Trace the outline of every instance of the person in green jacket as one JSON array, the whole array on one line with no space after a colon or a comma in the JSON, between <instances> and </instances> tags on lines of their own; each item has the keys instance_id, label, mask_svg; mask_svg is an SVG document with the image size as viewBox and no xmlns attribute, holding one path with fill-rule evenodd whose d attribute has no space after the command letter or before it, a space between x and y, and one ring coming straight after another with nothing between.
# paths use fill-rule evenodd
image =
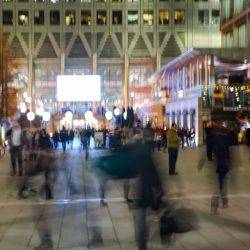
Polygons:
<instances>
[{"instance_id":1,"label":"person in green jacket","mask_svg":"<svg viewBox=\"0 0 250 250\"><path fill-rule=\"evenodd\" d=\"M171 128L167 130L167 142L169 158L169 175L175 175L179 174L175 171L176 160L177 162L179 144L180 143L179 140L177 132L177 125L174 123L173 123Z\"/></svg>"}]
</instances>

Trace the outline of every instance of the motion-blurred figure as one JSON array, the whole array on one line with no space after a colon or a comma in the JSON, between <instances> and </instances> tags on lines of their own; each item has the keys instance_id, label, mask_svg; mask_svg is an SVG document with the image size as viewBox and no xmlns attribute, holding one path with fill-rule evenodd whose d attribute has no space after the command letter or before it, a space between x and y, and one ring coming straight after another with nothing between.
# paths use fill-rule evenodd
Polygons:
<instances>
[{"instance_id":1,"label":"motion-blurred figure","mask_svg":"<svg viewBox=\"0 0 250 250\"><path fill-rule=\"evenodd\" d=\"M20 125L18 122L19 121L13 121L13 125L11 129L7 131L6 136L8 139L10 150L11 161L12 169L11 174L12 176L16 175L16 162L18 162L19 174L20 177L23 173L23 160L22 153L23 147L25 143L25 134Z\"/></svg>"},{"instance_id":2,"label":"motion-blurred figure","mask_svg":"<svg viewBox=\"0 0 250 250\"><path fill-rule=\"evenodd\" d=\"M154 131L152 127L150 122L148 122L146 126L143 130L143 138L145 142L145 143L149 148L150 150L154 151Z\"/></svg>"},{"instance_id":3,"label":"motion-blurred figure","mask_svg":"<svg viewBox=\"0 0 250 250\"><path fill-rule=\"evenodd\" d=\"M73 130L74 129L70 129L69 131L68 138L71 149L73 148L73 143L75 134Z\"/></svg>"},{"instance_id":4,"label":"motion-blurred figure","mask_svg":"<svg viewBox=\"0 0 250 250\"><path fill-rule=\"evenodd\" d=\"M62 144L63 151L65 152L66 150L66 143L68 139L68 134L66 129L63 125L61 132L60 130L60 140Z\"/></svg>"},{"instance_id":5,"label":"motion-blurred figure","mask_svg":"<svg viewBox=\"0 0 250 250\"><path fill-rule=\"evenodd\" d=\"M228 207L227 186L227 173L229 172L230 166L229 140L228 139L228 130L220 124L215 128L214 137L214 144L213 148L215 156L216 162L216 172L218 176L218 184L219 190L218 194L217 194L212 197L211 204L211 213L213 214L217 214L218 212L219 202L220 198L222 200L223 208L227 208Z\"/></svg>"},{"instance_id":6,"label":"motion-blurred figure","mask_svg":"<svg viewBox=\"0 0 250 250\"><path fill-rule=\"evenodd\" d=\"M176 160L177 162L179 144L179 140L177 132L177 125L174 123L173 123L171 128L167 130L167 140L169 159L169 175L175 175L179 174L175 171Z\"/></svg>"},{"instance_id":7,"label":"motion-blurred figure","mask_svg":"<svg viewBox=\"0 0 250 250\"><path fill-rule=\"evenodd\" d=\"M57 150L58 144L58 143L60 140L60 135L58 131L56 130L55 130L52 137L55 150L56 148Z\"/></svg>"},{"instance_id":8,"label":"motion-blurred figure","mask_svg":"<svg viewBox=\"0 0 250 250\"><path fill-rule=\"evenodd\" d=\"M214 135L213 131L212 122L208 122L206 127L205 130L206 142L207 158L210 161L214 160L213 159L213 142L214 144L213 139Z\"/></svg>"}]
</instances>

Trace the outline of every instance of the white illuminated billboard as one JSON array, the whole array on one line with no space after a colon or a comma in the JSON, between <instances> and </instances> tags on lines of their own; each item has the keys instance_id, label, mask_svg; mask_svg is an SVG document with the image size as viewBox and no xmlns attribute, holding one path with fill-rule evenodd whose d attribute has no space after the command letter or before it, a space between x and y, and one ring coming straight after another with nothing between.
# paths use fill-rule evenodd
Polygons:
<instances>
[{"instance_id":1,"label":"white illuminated billboard","mask_svg":"<svg viewBox=\"0 0 250 250\"><path fill-rule=\"evenodd\" d=\"M67 102L88 101L100 101L101 97L101 79L99 75L58 75L57 78L57 101Z\"/></svg>"}]
</instances>

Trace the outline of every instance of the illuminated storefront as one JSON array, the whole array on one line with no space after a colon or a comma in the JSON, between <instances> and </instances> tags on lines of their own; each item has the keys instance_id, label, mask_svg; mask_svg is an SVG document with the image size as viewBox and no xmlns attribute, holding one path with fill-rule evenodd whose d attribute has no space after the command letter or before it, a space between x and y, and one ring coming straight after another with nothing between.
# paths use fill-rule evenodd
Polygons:
<instances>
[{"instance_id":1,"label":"illuminated storefront","mask_svg":"<svg viewBox=\"0 0 250 250\"><path fill-rule=\"evenodd\" d=\"M159 71L152 75L150 80L159 88L167 91L167 101L165 104L165 114L169 127L174 122L180 127L184 127L190 129L194 128L196 135L196 144L203 143L203 136L204 122L210 119L234 120L237 112L242 111L250 111L250 66L245 57L247 55L242 50L242 60L228 60L225 55L228 50L224 51L224 58L220 55L221 51L217 50L207 52L206 50L196 50L192 49L174 60L162 67Z\"/></svg>"}]
</instances>

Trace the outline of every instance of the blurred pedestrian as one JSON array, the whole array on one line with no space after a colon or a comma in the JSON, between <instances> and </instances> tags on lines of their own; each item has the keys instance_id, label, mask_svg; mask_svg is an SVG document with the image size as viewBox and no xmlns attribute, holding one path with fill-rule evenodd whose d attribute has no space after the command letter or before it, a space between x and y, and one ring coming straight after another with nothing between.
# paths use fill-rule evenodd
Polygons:
<instances>
[{"instance_id":1,"label":"blurred pedestrian","mask_svg":"<svg viewBox=\"0 0 250 250\"><path fill-rule=\"evenodd\" d=\"M205 133L206 139L205 137L206 143L207 159L210 161L214 160L213 159L213 145L214 141L213 140L214 136L214 132L211 120L210 122L208 122L206 127L205 129Z\"/></svg>"},{"instance_id":2,"label":"blurred pedestrian","mask_svg":"<svg viewBox=\"0 0 250 250\"><path fill-rule=\"evenodd\" d=\"M176 175L179 174L175 171L177 158L178 156L179 140L177 132L177 125L174 123L173 123L171 128L167 130L167 140L169 159L169 175Z\"/></svg>"},{"instance_id":3,"label":"blurred pedestrian","mask_svg":"<svg viewBox=\"0 0 250 250\"><path fill-rule=\"evenodd\" d=\"M229 145L228 130L220 124L216 126L214 136L214 143L213 150L215 155L216 163L216 172L218 176L218 193L212 197L211 204L211 210L212 214L217 214L219 205L219 200L221 199L222 200L223 208L227 208L228 207L227 186L227 173L229 172L230 168L230 160Z\"/></svg>"},{"instance_id":4,"label":"blurred pedestrian","mask_svg":"<svg viewBox=\"0 0 250 250\"><path fill-rule=\"evenodd\" d=\"M58 143L60 140L60 135L58 131L56 130L55 130L52 136L54 148L57 149L58 145Z\"/></svg>"},{"instance_id":5,"label":"blurred pedestrian","mask_svg":"<svg viewBox=\"0 0 250 250\"><path fill-rule=\"evenodd\" d=\"M66 150L66 145L68 138L68 133L65 127L63 126L61 131L60 132L60 140L62 144L63 151L65 152Z\"/></svg>"},{"instance_id":6,"label":"blurred pedestrian","mask_svg":"<svg viewBox=\"0 0 250 250\"><path fill-rule=\"evenodd\" d=\"M8 140L9 144L11 160L12 169L11 174L12 176L16 175L16 162L18 162L19 174L20 177L23 173L23 158L22 153L23 147L25 143L25 132L21 127L17 120L13 121L13 125L11 129L7 131L6 136Z\"/></svg>"},{"instance_id":7,"label":"blurred pedestrian","mask_svg":"<svg viewBox=\"0 0 250 250\"><path fill-rule=\"evenodd\" d=\"M73 148L73 143L75 134L73 130L74 129L70 129L69 131L68 138L71 149Z\"/></svg>"}]
</instances>

